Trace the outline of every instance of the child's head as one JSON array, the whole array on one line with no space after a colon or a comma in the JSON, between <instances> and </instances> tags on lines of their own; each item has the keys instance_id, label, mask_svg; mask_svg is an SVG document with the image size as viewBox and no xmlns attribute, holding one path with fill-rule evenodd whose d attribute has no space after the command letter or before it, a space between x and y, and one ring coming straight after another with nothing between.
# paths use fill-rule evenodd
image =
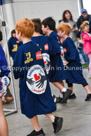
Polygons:
<instances>
[{"instance_id":1,"label":"child's head","mask_svg":"<svg viewBox=\"0 0 91 136\"><path fill-rule=\"evenodd\" d=\"M15 38L16 36L16 34L15 29L11 31L11 37Z\"/></svg>"},{"instance_id":2,"label":"child's head","mask_svg":"<svg viewBox=\"0 0 91 136\"><path fill-rule=\"evenodd\" d=\"M35 18L31 20L33 21L35 28L35 32L41 33L42 25L40 18Z\"/></svg>"},{"instance_id":3,"label":"child's head","mask_svg":"<svg viewBox=\"0 0 91 136\"><path fill-rule=\"evenodd\" d=\"M56 25L55 21L52 17L49 17L45 18L42 22L42 30L44 34L47 34L48 30L56 31L55 30L55 25Z\"/></svg>"},{"instance_id":4,"label":"child's head","mask_svg":"<svg viewBox=\"0 0 91 136\"><path fill-rule=\"evenodd\" d=\"M70 32L71 32L71 28L70 25L66 24L60 24L57 28L58 35L63 38L64 38L65 35L69 36Z\"/></svg>"},{"instance_id":5,"label":"child's head","mask_svg":"<svg viewBox=\"0 0 91 136\"><path fill-rule=\"evenodd\" d=\"M31 38L33 34L34 30L34 24L31 20L27 18L24 18L18 21L17 22L15 26L16 33L16 37L21 41L22 41L22 38Z\"/></svg>"},{"instance_id":6,"label":"child's head","mask_svg":"<svg viewBox=\"0 0 91 136\"><path fill-rule=\"evenodd\" d=\"M84 21L82 25L80 27L81 31L86 32L88 33L89 31L89 23L86 21Z\"/></svg>"}]
</instances>

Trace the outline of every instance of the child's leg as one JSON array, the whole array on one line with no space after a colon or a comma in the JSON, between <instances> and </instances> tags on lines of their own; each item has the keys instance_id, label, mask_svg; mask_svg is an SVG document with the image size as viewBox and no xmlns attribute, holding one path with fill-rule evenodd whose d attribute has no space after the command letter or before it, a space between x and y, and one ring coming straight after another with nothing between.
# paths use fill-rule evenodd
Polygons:
<instances>
[{"instance_id":1,"label":"child's leg","mask_svg":"<svg viewBox=\"0 0 91 136\"><path fill-rule=\"evenodd\" d=\"M38 123L38 118L39 117L35 116L34 117L30 119L30 120L35 131L39 131L40 130L39 121Z\"/></svg>"},{"instance_id":2,"label":"child's leg","mask_svg":"<svg viewBox=\"0 0 91 136\"><path fill-rule=\"evenodd\" d=\"M52 113L48 114L45 114L45 116L47 116L50 120L53 124L53 121L54 123L55 117Z\"/></svg>"},{"instance_id":3,"label":"child's leg","mask_svg":"<svg viewBox=\"0 0 91 136\"><path fill-rule=\"evenodd\" d=\"M61 92L64 87L60 82L52 82Z\"/></svg>"},{"instance_id":4,"label":"child's leg","mask_svg":"<svg viewBox=\"0 0 91 136\"><path fill-rule=\"evenodd\" d=\"M68 98L69 98L70 94L71 96L72 91L65 88L61 82L52 82L60 91L60 97L63 99L59 102L62 103L66 103ZM63 97L62 95L63 92Z\"/></svg>"},{"instance_id":5,"label":"child's leg","mask_svg":"<svg viewBox=\"0 0 91 136\"><path fill-rule=\"evenodd\" d=\"M3 101L2 100L3 104L7 104L12 101L13 101L13 97L10 91L9 87L7 87L7 95L6 93L5 97Z\"/></svg>"},{"instance_id":6,"label":"child's leg","mask_svg":"<svg viewBox=\"0 0 91 136\"><path fill-rule=\"evenodd\" d=\"M87 93L87 95L85 101L91 101L91 90L87 82L86 82L82 84L85 89Z\"/></svg>"},{"instance_id":7,"label":"child's leg","mask_svg":"<svg viewBox=\"0 0 91 136\"><path fill-rule=\"evenodd\" d=\"M89 74L91 74L91 53L88 54L89 62Z\"/></svg>"},{"instance_id":8,"label":"child's leg","mask_svg":"<svg viewBox=\"0 0 91 136\"><path fill-rule=\"evenodd\" d=\"M91 90L89 86L90 85L86 85L85 87L84 85L86 92L87 90L87 94L91 94Z\"/></svg>"},{"instance_id":9,"label":"child's leg","mask_svg":"<svg viewBox=\"0 0 91 136\"><path fill-rule=\"evenodd\" d=\"M61 130L63 122L63 118L61 117L56 117L51 113L47 114L44 115L47 116L51 121L53 125L54 131L54 133L57 133Z\"/></svg>"},{"instance_id":10,"label":"child's leg","mask_svg":"<svg viewBox=\"0 0 91 136\"><path fill-rule=\"evenodd\" d=\"M8 136L8 128L6 119L3 112L2 101L0 97L0 136Z\"/></svg>"},{"instance_id":11,"label":"child's leg","mask_svg":"<svg viewBox=\"0 0 91 136\"><path fill-rule=\"evenodd\" d=\"M72 91L72 95L73 93L73 84L71 83L67 83L68 87L68 89Z\"/></svg>"},{"instance_id":12,"label":"child's leg","mask_svg":"<svg viewBox=\"0 0 91 136\"><path fill-rule=\"evenodd\" d=\"M89 66L89 59L87 55L85 53L82 47L81 52L81 53L86 64L87 63Z\"/></svg>"}]
</instances>

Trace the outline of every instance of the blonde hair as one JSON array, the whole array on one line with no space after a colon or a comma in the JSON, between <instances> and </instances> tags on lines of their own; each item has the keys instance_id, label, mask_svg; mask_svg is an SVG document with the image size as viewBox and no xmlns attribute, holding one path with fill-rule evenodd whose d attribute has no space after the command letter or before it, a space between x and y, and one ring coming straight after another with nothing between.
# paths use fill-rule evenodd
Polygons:
<instances>
[{"instance_id":1,"label":"blonde hair","mask_svg":"<svg viewBox=\"0 0 91 136\"><path fill-rule=\"evenodd\" d=\"M63 23L65 24L61 24L57 27L57 31L62 30L60 31L65 32L66 35L69 35L71 31L71 28L69 24Z\"/></svg>"},{"instance_id":2,"label":"blonde hair","mask_svg":"<svg viewBox=\"0 0 91 136\"><path fill-rule=\"evenodd\" d=\"M34 30L34 24L31 20L27 18L22 18L24 19L20 19L20 20L16 22L15 29L16 30L19 32L20 31L22 36L29 38L31 38L33 34Z\"/></svg>"},{"instance_id":3,"label":"blonde hair","mask_svg":"<svg viewBox=\"0 0 91 136\"><path fill-rule=\"evenodd\" d=\"M87 27L88 25L86 22L85 24L83 23L80 27L80 28L82 32L86 25Z\"/></svg>"}]
</instances>

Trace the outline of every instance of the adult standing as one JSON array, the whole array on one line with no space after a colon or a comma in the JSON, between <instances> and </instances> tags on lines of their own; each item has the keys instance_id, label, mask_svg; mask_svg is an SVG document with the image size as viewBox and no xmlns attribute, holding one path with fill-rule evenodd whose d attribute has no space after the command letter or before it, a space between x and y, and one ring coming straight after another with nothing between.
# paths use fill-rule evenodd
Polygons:
<instances>
[{"instance_id":1,"label":"adult standing","mask_svg":"<svg viewBox=\"0 0 91 136\"><path fill-rule=\"evenodd\" d=\"M90 34L91 32L91 15L89 15L86 9L82 9L81 12L81 16L79 17L77 21L77 25L78 29L80 29L80 25L85 21L88 21L89 23L90 32L89 30Z\"/></svg>"},{"instance_id":2,"label":"adult standing","mask_svg":"<svg viewBox=\"0 0 91 136\"><path fill-rule=\"evenodd\" d=\"M73 19L73 18L72 14L70 10L66 10L63 12L62 19L63 20L59 20L60 25L61 24L65 23L69 24L72 30L70 33L70 36L74 42L76 43L76 39L78 30L76 26L76 23ZM75 45L76 45L77 44L75 44Z\"/></svg>"},{"instance_id":3,"label":"adult standing","mask_svg":"<svg viewBox=\"0 0 91 136\"><path fill-rule=\"evenodd\" d=\"M78 35L77 33L77 38L79 45L83 45L79 42L81 40L81 36L80 38L81 33L80 26L85 22L83 21L88 21L89 25L89 33L91 33L91 15L89 15L86 9L82 9L81 12L81 16L78 18L77 23L76 23L79 30ZM82 47L78 49L79 53L83 55L82 56L85 62L89 65L89 60L87 56L84 52L83 47Z\"/></svg>"}]
</instances>

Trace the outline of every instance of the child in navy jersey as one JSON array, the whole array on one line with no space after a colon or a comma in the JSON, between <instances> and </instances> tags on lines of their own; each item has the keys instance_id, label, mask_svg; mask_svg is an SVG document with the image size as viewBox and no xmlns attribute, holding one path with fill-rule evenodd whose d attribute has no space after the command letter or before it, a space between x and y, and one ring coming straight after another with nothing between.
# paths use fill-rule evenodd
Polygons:
<instances>
[{"instance_id":1,"label":"child in navy jersey","mask_svg":"<svg viewBox=\"0 0 91 136\"><path fill-rule=\"evenodd\" d=\"M14 60L14 58L18 49L18 47L22 45L22 42L19 42L17 38L16 39L16 34L15 30L12 30L11 33L11 37L8 41L8 43L9 53L13 60Z\"/></svg>"},{"instance_id":2,"label":"child in navy jersey","mask_svg":"<svg viewBox=\"0 0 91 136\"><path fill-rule=\"evenodd\" d=\"M0 44L0 136L8 136L8 128L5 116L4 115L2 103L2 99L1 99L4 94L6 94L6 90L7 86L9 83L9 78L7 77L10 71L9 71L7 67L7 63L4 52ZM0 42L2 39L2 34L0 31ZM7 69L4 69L5 68Z\"/></svg>"},{"instance_id":3,"label":"child in navy jersey","mask_svg":"<svg viewBox=\"0 0 91 136\"><path fill-rule=\"evenodd\" d=\"M45 35L48 36L49 51L51 63L51 66L49 74L49 78L50 82L52 82L58 89L59 87L61 94L60 92L60 96L62 99L61 103L65 103L70 95L71 93L71 91L65 88L64 87L62 83L62 79L63 80L65 79L63 71L63 65L62 60L60 56L61 52L60 47L61 42L60 44L60 39L58 35L54 32L55 30L55 21L50 17L47 18L42 21L42 30Z\"/></svg>"},{"instance_id":4,"label":"child in navy jersey","mask_svg":"<svg viewBox=\"0 0 91 136\"><path fill-rule=\"evenodd\" d=\"M59 117L55 117L52 113L53 112L56 110L56 107L54 103L53 99L51 95L51 92L48 80L44 68L44 64L41 52L37 46L32 40L31 42L30 36L31 38L34 31L34 25L32 21L29 19L25 18L18 21L15 26L16 31L16 35L18 39L18 40L23 42L23 45L20 47L19 48L17 53L16 54L14 62L14 75L16 79L20 79L19 83L20 91L20 95L21 109L22 113L26 115L30 120L34 128L34 132L33 130L28 136L43 136L45 135L42 129L41 130L39 124L38 120L37 115L45 114L51 121L53 124L54 129L54 133L58 133L61 128L62 128L63 118Z\"/></svg>"},{"instance_id":5,"label":"child in navy jersey","mask_svg":"<svg viewBox=\"0 0 91 136\"><path fill-rule=\"evenodd\" d=\"M69 34L71 30L70 26L67 24L61 24L63 25L59 25L57 29L58 31L59 36L63 38L64 38L63 44L62 45L64 49L64 56L66 61L65 62L66 66L66 70L65 70L67 75L68 75L69 78L68 78L67 82L69 83L73 83L82 84L84 88L85 88L87 93L87 97L86 97L85 101L91 101L91 91L89 87L87 82L83 76L82 71L82 66L80 62L79 55L77 51L73 41L72 40L69 36Z\"/></svg>"},{"instance_id":6,"label":"child in navy jersey","mask_svg":"<svg viewBox=\"0 0 91 136\"><path fill-rule=\"evenodd\" d=\"M45 36L41 34L41 25L42 27L41 20L38 18L32 19L33 22L35 27L35 30L31 39L35 42L40 49L40 50L42 53L43 58L46 71L47 74L49 74L50 66L50 59L49 48L48 41L48 37Z\"/></svg>"}]
</instances>

